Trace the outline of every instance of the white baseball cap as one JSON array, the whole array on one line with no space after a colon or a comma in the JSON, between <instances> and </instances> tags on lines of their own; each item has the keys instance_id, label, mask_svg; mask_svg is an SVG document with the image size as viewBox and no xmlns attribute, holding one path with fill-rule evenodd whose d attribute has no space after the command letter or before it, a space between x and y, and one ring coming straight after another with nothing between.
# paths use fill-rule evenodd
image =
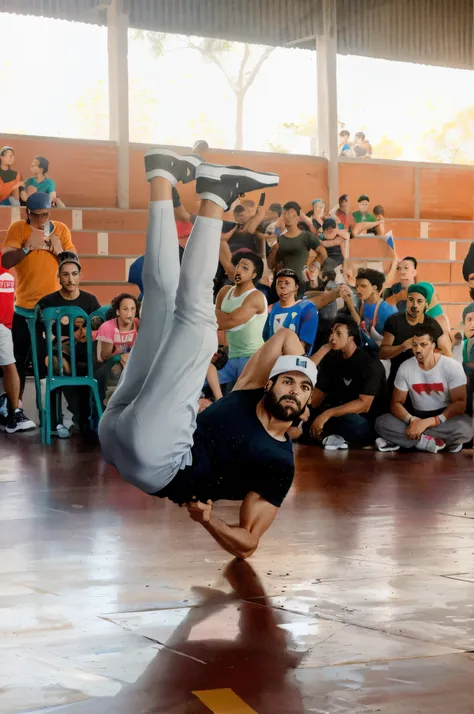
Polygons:
<instances>
[{"instance_id":1,"label":"white baseball cap","mask_svg":"<svg viewBox=\"0 0 474 714\"><path fill-rule=\"evenodd\" d=\"M294 372L295 371L303 373L308 377L314 387L316 385L317 375L317 370L315 365L307 356L285 355L278 358L269 376L270 379L284 373Z\"/></svg>"}]
</instances>

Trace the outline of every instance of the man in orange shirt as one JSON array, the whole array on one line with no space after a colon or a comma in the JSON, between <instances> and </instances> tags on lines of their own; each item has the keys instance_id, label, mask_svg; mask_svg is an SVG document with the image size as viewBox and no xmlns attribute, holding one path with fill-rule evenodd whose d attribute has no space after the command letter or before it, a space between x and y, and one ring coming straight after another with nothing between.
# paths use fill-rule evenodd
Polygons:
<instances>
[{"instance_id":1,"label":"man in orange shirt","mask_svg":"<svg viewBox=\"0 0 474 714\"><path fill-rule=\"evenodd\" d=\"M2 264L5 269L15 268L17 280L16 301L12 327L12 332L16 362L21 384L21 395L23 394L27 367L31 357L31 343L26 319L18 313L17 308L32 310L41 298L59 289L57 256L64 251L76 252L69 229L62 223L50 220L50 199L48 194L37 192L27 198L27 219L14 222L8 230L2 249Z\"/></svg>"}]
</instances>

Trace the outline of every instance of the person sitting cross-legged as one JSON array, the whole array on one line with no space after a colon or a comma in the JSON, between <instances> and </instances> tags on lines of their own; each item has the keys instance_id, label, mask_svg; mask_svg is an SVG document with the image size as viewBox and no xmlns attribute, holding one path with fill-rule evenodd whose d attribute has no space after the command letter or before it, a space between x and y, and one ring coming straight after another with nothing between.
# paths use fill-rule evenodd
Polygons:
<instances>
[{"instance_id":1,"label":"person sitting cross-legged","mask_svg":"<svg viewBox=\"0 0 474 714\"><path fill-rule=\"evenodd\" d=\"M311 359L317 364L322 354L324 355L318 366L317 384L313 393L310 410L311 414L303 433L308 433L311 438L320 441L326 450L347 450L349 446L356 447L364 447L373 443L375 436L373 425L376 417L382 413L385 406L385 374L382 363L360 347L359 327L352 318L339 313L336 317L329 340L329 344L317 352Z\"/></svg>"},{"instance_id":2,"label":"person sitting cross-legged","mask_svg":"<svg viewBox=\"0 0 474 714\"><path fill-rule=\"evenodd\" d=\"M306 355L311 355L318 328L318 312L314 304L308 300L298 300L297 296L300 284L299 278L293 270L283 269L276 274L275 286L279 301L271 306L263 331L263 340L268 341L281 327L286 327L294 331L300 339Z\"/></svg>"},{"instance_id":3,"label":"person sitting cross-legged","mask_svg":"<svg viewBox=\"0 0 474 714\"><path fill-rule=\"evenodd\" d=\"M379 451L396 451L401 447L436 453L446 447L451 454L461 451L463 444L469 442L473 436L472 419L465 414L467 399L466 376L462 366L454 359L435 352L437 333L429 326L420 326L414 333L412 340L413 357L403 363L396 374L394 390L391 403L391 413L382 415L377 419L375 427L379 437L375 442ZM409 412L405 405L409 395L412 407Z\"/></svg>"}]
</instances>

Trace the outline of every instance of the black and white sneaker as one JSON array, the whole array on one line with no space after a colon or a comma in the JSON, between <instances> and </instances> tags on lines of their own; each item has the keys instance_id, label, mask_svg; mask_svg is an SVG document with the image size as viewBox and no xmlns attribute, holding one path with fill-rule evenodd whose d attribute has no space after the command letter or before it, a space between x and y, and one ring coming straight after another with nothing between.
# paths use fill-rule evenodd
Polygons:
<instances>
[{"instance_id":1,"label":"black and white sneaker","mask_svg":"<svg viewBox=\"0 0 474 714\"><path fill-rule=\"evenodd\" d=\"M160 177L168 179L174 187L178 182L187 183L195 179L196 168L203 162L202 158L197 155L190 155L182 156L170 150L158 147L149 149L145 154L145 163L146 177L148 181L155 177Z\"/></svg>"},{"instance_id":2,"label":"black and white sneaker","mask_svg":"<svg viewBox=\"0 0 474 714\"><path fill-rule=\"evenodd\" d=\"M7 395L8 394L4 393L0 395L0 417L7 417L8 415L8 402Z\"/></svg>"},{"instance_id":3,"label":"black and white sneaker","mask_svg":"<svg viewBox=\"0 0 474 714\"><path fill-rule=\"evenodd\" d=\"M196 170L196 190L201 199L212 200L225 210L229 210L232 204L238 197L255 190L277 186L279 182L279 175L261 172L238 166L224 166L202 163Z\"/></svg>"},{"instance_id":4,"label":"black and white sneaker","mask_svg":"<svg viewBox=\"0 0 474 714\"><path fill-rule=\"evenodd\" d=\"M16 409L10 416L7 423L5 427L5 431L10 434L20 431L24 431L31 430L36 428L36 424L31 420L27 418L22 409Z\"/></svg>"}]
</instances>

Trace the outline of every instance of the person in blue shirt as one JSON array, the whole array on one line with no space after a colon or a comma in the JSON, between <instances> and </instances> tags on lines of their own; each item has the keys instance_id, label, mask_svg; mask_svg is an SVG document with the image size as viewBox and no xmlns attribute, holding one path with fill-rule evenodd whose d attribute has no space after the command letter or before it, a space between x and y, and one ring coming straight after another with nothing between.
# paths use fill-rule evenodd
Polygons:
<instances>
[{"instance_id":1,"label":"person in blue shirt","mask_svg":"<svg viewBox=\"0 0 474 714\"><path fill-rule=\"evenodd\" d=\"M377 351L382 342L385 323L388 318L397 312L396 307L386 302L381 296L386 277L381 271L368 268L359 270L356 277L356 292L360 302L358 310L354 305L353 299L348 290L343 290L341 294L351 315L360 328L363 341L372 351Z\"/></svg>"},{"instance_id":2,"label":"person in blue shirt","mask_svg":"<svg viewBox=\"0 0 474 714\"><path fill-rule=\"evenodd\" d=\"M37 192L45 193L49 195L52 207L56 205L57 201L55 181L45 175L49 172L49 160L42 156L36 156L33 160L31 167L32 176L24 181L24 189L21 193L22 200L26 202L28 196Z\"/></svg>"},{"instance_id":3,"label":"person in blue shirt","mask_svg":"<svg viewBox=\"0 0 474 714\"><path fill-rule=\"evenodd\" d=\"M317 332L319 319L317 309L313 303L306 299L298 300L297 296L300 283L296 272L290 269L282 269L276 274L275 286L279 301L272 305L264 327L263 336L265 343L282 327L291 329L298 336L307 356L311 355Z\"/></svg>"}]
</instances>

